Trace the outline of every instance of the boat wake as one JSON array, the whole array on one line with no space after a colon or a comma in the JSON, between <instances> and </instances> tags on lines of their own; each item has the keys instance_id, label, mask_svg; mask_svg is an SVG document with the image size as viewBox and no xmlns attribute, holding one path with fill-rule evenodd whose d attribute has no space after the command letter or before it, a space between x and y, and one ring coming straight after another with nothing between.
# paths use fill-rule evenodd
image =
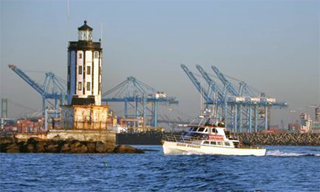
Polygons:
<instances>
[{"instance_id":1,"label":"boat wake","mask_svg":"<svg viewBox=\"0 0 320 192\"><path fill-rule=\"evenodd\" d=\"M288 157L291 156L295 157L300 156L316 156L320 157L320 154L304 153L287 152L283 152L279 150L273 150L271 151L267 151L266 156L284 156Z\"/></svg>"},{"instance_id":2,"label":"boat wake","mask_svg":"<svg viewBox=\"0 0 320 192\"><path fill-rule=\"evenodd\" d=\"M204 153L188 152L183 152L182 155L209 155ZM180 153L180 155L181 155L181 154Z\"/></svg>"}]
</instances>

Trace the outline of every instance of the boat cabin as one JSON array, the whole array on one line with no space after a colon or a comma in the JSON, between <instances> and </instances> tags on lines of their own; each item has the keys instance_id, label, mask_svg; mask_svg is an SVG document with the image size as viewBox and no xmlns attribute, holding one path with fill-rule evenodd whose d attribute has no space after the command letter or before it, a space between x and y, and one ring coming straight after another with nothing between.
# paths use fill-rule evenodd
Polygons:
<instances>
[{"instance_id":1,"label":"boat cabin","mask_svg":"<svg viewBox=\"0 0 320 192\"><path fill-rule=\"evenodd\" d=\"M189 130L186 136L186 139L192 139L194 144L200 144L213 146L228 147L235 147L237 148L239 142L236 140L229 140L226 134L225 128L224 127L210 126L190 126Z\"/></svg>"},{"instance_id":2,"label":"boat cabin","mask_svg":"<svg viewBox=\"0 0 320 192\"><path fill-rule=\"evenodd\" d=\"M189 129L188 134L186 135L193 136L210 135L216 135L223 136L223 139L225 139L225 128L220 127L208 126L191 126Z\"/></svg>"}]
</instances>

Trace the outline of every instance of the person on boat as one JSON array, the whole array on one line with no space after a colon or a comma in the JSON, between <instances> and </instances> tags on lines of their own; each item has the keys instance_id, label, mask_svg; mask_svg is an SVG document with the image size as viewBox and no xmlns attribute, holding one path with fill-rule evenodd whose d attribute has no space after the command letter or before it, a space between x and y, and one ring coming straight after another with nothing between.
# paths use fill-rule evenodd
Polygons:
<instances>
[{"instance_id":1,"label":"person on boat","mask_svg":"<svg viewBox=\"0 0 320 192\"><path fill-rule=\"evenodd\" d=\"M210 126L211 124L210 125L211 118L208 118L204 125L206 126Z\"/></svg>"},{"instance_id":2,"label":"person on boat","mask_svg":"<svg viewBox=\"0 0 320 192\"><path fill-rule=\"evenodd\" d=\"M215 126L214 122L210 120L212 119L210 118L208 118L208 119L204 125L205 126Z\"/></svg>"},{"instance_id":3,"label":"person on boat","mask_svg":"<svg viewBox=\"0 0 320 192\"><path fill-rule=\"evenodd\" d=\"M222 119L218 124L219 127L225 127L224 118L222 118Z\"/></svg>"}]
</instances>

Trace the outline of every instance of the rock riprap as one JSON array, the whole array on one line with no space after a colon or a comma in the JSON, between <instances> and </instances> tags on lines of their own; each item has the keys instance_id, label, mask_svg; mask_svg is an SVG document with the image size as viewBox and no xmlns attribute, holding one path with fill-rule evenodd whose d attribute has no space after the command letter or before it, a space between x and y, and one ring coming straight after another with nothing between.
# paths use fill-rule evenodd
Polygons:
<instances>
[{"instance_id":1,"label":"rock riprap","mask_svg":"<svg viewBox=\"0 0 320 192\"><path fill-rule=\"evenodd\" d=\"M67 140L59 140L55 139L49 140L43 140L36 138L31 138L26 141L18 141L14 139L8 138L0 138L0 152L3 153L144 153L144 151L127 145L122 145L116 146L112 143L97 141L89 141Z\"/></svg>"}]
</instances>

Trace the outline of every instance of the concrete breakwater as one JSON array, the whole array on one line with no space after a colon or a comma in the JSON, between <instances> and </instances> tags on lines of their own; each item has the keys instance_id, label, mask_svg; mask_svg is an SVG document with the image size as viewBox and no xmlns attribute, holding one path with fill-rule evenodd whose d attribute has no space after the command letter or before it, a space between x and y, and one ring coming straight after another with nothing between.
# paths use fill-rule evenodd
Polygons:
<instances>
[{"instance_id":1,"label":"concrete breakwater","mask_svg":"<svg viewBox=\"0 0 320 192\"><path fill-rule=\"evenodd\" d=\"M67 140L55 139L47 139L45 140L37 138L32 137L25 141L18 140L13 137L7 137L5 138L0 138L0 152L7 153L144 153L144 151L139 149L134 148L130 146L122 145L115 146L114 144L110 142L92 141Z\"/></svg>"},{"instance_id":2,"label":"concrete breakwater","mask_svg":"<svg viewBox=\"0 0 320 192\"><path fill-rule=\"evenodd\" d=\"M3 134L0 137L0 152L15 153L144 153L144 151L125 145L120 145L116 146L116 133L112 131L104 130L51 130L47 133L39 134L11 134L7 135Z\"/></svg>"},{"instance_id":3,"label":"concrete breakwater","mask_svg":"<svg viewBox=\"0 0 320 192\"><path fill-rule=\"evenodd\" d=\"M231 136L238 139L245 144L252 145L276 145L295 146L320 146L320 134L318 133L283 133L279 134L265 133L232 133Z\"/></svg>"}]
</instances>

